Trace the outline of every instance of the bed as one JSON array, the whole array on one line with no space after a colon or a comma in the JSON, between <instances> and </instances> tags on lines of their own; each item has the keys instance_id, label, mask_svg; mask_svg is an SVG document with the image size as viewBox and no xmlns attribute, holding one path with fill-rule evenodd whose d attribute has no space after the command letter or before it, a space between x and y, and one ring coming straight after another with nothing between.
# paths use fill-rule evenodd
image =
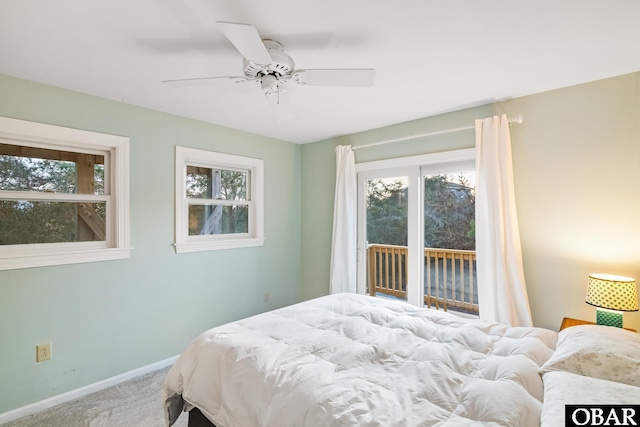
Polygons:
<instances>
[{"instance_id":1,"label":"bed","mask_svg":"<svg viewBox=\"0 0 640 427\"><path fill-rule=\"evenodd\" d=\"M566 384L581 384L582 377L614 384L613 392L622 392L615 387L623 386L625 395L640 402L640 364L640 341L634 342L638 335L616 328L580 326L566 329L559 334L554 331L539 328L513 327L463 318L442 311L418 308L403 302L354 294L337 294L315 299L234 322L204 332L191 342L168 373L164 383L165 417L170 427L183 412L189 412L189 426L244 427L320 427L372 426L389 427L460 425L509 426L557 426L559 408L572 399L584 403ZM587 336L603 341L594 331L612 330L614 342L633 342L627 351L634 353L618 379L583 371L584 360L571 360L577 352L570 347ZM572 372L571 363L578 366L583 372ZM556 398L551 404L545 398L545 393ZM631 383L619 380L626 375L632 378ZM564 342L563 349L556 349L556 345Z\"/></svg>"}]
</instances>

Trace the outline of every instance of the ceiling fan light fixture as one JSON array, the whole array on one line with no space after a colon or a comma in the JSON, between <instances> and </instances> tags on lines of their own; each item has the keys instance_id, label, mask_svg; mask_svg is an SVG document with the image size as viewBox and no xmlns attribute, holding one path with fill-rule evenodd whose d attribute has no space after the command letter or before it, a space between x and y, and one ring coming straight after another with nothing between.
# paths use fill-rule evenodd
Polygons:
<instances>
[{"instance_id":1,"label":"ceiling fan light fixture","mask_svg":"<svg viewBox=\"0 0 640 427\"><path fill-rule=\"evenodd\" d=\"M274 92L278 91L278 80L275 76L271 74L268 74L261 77L261 87L263 91L268 92Z\"/></svg>"}]
</instances>

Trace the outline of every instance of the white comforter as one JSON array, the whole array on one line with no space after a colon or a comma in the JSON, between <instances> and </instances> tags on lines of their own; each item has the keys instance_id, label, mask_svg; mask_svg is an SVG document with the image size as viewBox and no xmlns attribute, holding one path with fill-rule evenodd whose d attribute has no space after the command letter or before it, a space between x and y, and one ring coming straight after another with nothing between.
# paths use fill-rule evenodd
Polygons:
<instances>
[{"instance_id":1,"label":"white comforter","mask_svg":"<svg viewBox=\"0 0 640 427\"><path fill-rule=\"evenodd\" d=\"M417 308L405 303L351 294L339 294L316 299L235 322L206 331L192 342L171 369L165 381L167 417L171 425L183 409L188 410L195 406L218 427L305 427L372 426L391 427L461 425L539 426L543 386L538 369L552 354L558 335L553 331L535 328L511 328L498 324L465 319L440 311Z\"/></svg>"}]
</instances>

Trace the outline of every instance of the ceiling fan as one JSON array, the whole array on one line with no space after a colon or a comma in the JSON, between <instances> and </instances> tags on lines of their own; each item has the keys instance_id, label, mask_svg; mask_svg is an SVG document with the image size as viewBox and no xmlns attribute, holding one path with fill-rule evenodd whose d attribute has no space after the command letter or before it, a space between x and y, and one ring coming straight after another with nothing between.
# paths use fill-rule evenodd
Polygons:
<instances>
[{"instance_id":1,"label":"ceiling fan","mask_svg":"<svg viewBox=\"0 0 640 427\"><path fill-rule=\"evenodd\" d=\"M279 42L269 39L262 39L254 27L247 24L217 21L216 24L225 36L243 56L242 67L244 76L220 76L165 80L164 83L176 86L182 86L206 84L221 79L230 79L238 83L251 82L258 83L269 101L279 121L291 120L295 115L285 87L292 82L299 85L330 86L352 86L361 87L372 86L375 78L375 69L295 69L295 64L291 57L284 52L284 48Z\"/></svg>"}]
</instances>

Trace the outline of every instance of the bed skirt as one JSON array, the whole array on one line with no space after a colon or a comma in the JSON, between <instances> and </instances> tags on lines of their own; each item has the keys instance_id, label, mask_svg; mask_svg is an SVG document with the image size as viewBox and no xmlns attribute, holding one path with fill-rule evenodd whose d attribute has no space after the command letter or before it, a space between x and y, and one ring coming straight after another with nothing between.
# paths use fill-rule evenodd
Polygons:
<instances>
[{"instance_id":1,"label":"bed skirt","mask_svg":"<svg viewBox=\"0 0 640 427\"><path fill-rule=\"evenodd\" d=\"M189 417L188 420L188 427L217 427L213 423L206 418L199 409L194 408L188 412Z\"/></svg>"}]
</instances>

